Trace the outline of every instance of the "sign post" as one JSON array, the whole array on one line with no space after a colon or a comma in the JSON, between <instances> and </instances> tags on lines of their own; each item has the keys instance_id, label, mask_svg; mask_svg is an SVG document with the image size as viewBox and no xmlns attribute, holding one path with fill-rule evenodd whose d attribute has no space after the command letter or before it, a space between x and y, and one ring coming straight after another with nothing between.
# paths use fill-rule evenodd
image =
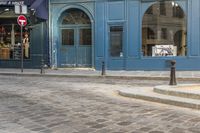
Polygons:
<instances>
[{"instance_id":1,"label":"sign post","mask_svg":"<svg viewBox=\"0 0 200 133\"><path fill-rule=\"evenodd\" d=\"M23 27L27 25L27 20L25 16L24 15L20 15L19 17L18 15L17 21L21 28L20 33L21 31L21 72L23 72L23 62L24 58L23 60L24 52L23 39Z\"/></svg>"}]
</instances>

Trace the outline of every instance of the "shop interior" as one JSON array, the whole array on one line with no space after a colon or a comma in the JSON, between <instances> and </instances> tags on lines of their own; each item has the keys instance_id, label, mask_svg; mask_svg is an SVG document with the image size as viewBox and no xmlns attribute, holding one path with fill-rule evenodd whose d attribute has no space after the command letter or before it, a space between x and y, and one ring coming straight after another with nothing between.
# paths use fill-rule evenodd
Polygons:
<instances>
[{"instance_id":1,"label":"shop interior","mask_svg":"<svg viewBox=\"0 0 200 133\"><path fill-rule=\"evenodd\" d=\"M0 59L3 60L19 60L21 57L21 36L20 27L17 23L17 18L19 16L14 13L14 6L0 6ZM29 33L27 29L26 31L24 27L23 30L23 37L25 33ZM29 56L28 57L29 59Z\"/></svg>"}]
</instances>

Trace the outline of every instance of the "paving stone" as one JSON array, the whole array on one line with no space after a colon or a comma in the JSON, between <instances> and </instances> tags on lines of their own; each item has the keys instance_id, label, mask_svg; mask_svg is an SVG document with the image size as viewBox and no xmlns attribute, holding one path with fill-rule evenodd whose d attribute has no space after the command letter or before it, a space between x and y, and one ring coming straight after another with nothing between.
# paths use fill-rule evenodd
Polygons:
<instances>
[{"instance_id":1,"label":"paving stone","mask_svg":"<svg viewBox=\"0 0 200 133\"><path fill-rule=\"evenodd\" d=\"M147 132L151 130L153 128L147 127L143 127L138 130L142 131Z\"/></svg>"},{"instance_id":2,"label":"paving stone","mask_svg":"<svg viewBox=\"0 0 200 133\"><path fill-rule=\"evenodd\" d=\"M96 128L97 129L102 128L108 126L104 124L98 124L91 127L92 128Z\"/></svg>"},{"instance_id":3,"label":"paving stone","mask_svg":"<svg viewBox=\"0 0 200 133\"><path fill-rule=\"evenodd\" d=\"M100 122L100 123L108 121L105 119L97 119L96 122Z\"/></svg>"},{"instance_id":4,"label":"paving stone","mask_svg":"<svg viewBox=\"0 0 200 133\"><path fill-rule=\"evenodd\" d=\"M118 125L125 126L129 125L133 122L124 121L126 122L123 122L117 123Z\"/></svg>"},{"instance_id":5,"label":"paving stone","mask_svg":"<svg viewBox=\"0 0 200 133\"><path fill-rule=\"evenodd\" d=\"M193 110L184 110L176 107L159 105L152 103L123 98L115 94L115 91L120 88L129 88L132 86L152 86L158 84L168 83L168 81L124 80L101 79L73 78L23 77L18 77L0 76L0 133L105 133L151 133L161 133L180 132L183 128L188 133L194 133L199 131L198 125L200 125L199 118L199 114Z\"/></svg>"},{"instance_id":6,"label":"paving stone","mask_svg":"<svg viewBox=\"0 0 200 133\"><path fill-rule=\"evenodd\" d=\"M178 128L176 127L174 128L169 132L174 133L187 133L186 129L182 128Z\"/></svg>"},{"instance_id":7,"label":"paving stone","mask_svg":"<svg viewBox=\"0 0 200 133\"><path fill-rule=\"evenodd\" d=\"M192 127L188 129L190 132L195 133L200 133L200 127Z\"/></svg>"},{"instance_id":8,"label":"paving stone","mask_svg":"<svg viewBox=\"0 0 200 133\"><path fill-rule=\"evenodd\" d=\"M92 128L88 128L84 129L76 131L78 133L90 133L91 131L91 133L96 131L96 129ZM74 131L74 133L75 133L75 132Z\"/></svg>"},{"instance_id":9,"label":"paving stone","mask_svg":"<svg viewBox=\"0 0 200 133\"><path fill-rule=\"evenodd\" d=\"M164 133L164 131L151 131L148 133Z\"/></svg>"},{"instance_id":10,"label":"paving stone","mask_svg":"<svg viewBox=\"0 0 200 133\"><path fill-rule=\"evenodd\" d=\"M47 129L43 127L38 127L30 130L35 131L41 131Z\"/></svg>"}]
</instances>

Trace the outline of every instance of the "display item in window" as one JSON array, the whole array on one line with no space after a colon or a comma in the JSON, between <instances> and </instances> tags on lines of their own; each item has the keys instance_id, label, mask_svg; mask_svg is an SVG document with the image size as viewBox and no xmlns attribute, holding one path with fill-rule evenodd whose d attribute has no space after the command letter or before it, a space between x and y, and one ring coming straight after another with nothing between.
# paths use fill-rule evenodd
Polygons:
<instances>
[{"instance_id":1,"label":"display item in window","mask_svg":"<svg viewBox=\"0 0 200 133\"><path fill-rule=\"evenodd\" d=\"M29 46L30 48L29 43L29 38L28 33L25 33L23 41L24 49L24 54L25 58L29 58Z\"/></svg>"}]
</instances>

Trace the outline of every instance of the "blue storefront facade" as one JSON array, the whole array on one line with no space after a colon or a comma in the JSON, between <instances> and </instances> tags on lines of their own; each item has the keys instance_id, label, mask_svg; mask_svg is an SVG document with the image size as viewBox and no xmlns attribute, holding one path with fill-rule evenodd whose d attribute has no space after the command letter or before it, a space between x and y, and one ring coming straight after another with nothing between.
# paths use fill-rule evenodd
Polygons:
<instances>
[{"instance_id":1,"label":"blue storefront facade","mask_svg":"<svg viewBox=\"0 0 200 133\"><path fill-rule=\"evenodd\" d=\"M49 48L48 41L48 7L47 0L1 0L0 3L0 68L22 68L22 56L23 58L23 68L40 68L42 63L48 64L48 46ZM17 22L17 19L20 14L23 14L27 19L27 25L22 28L22 39L20 35L21 34L20 27ZM22 13L24 9L21 9L21 13L17 13L15 10L16 5L26 6L27 8L26 13ZM22 49L21 45L23 47L23 51Z\"/></svg>"},{"instance_id":2,"label":"blue storefront facade","mask_svg":"<svg viewBox=\"0 0 200 133\"><path fill-rule=\"evenodd\" d=\"M168 70L170 60L176 60L176 65L178 70L200 70L200 0L168 0L164 1L152 0L78 0L50 0L49 5L49 47L50 63L53 68L78 67L86 67L90 68L101 69L102 62L105 62L106 69L113 70Z\"/></svg>"}]
</instances>

